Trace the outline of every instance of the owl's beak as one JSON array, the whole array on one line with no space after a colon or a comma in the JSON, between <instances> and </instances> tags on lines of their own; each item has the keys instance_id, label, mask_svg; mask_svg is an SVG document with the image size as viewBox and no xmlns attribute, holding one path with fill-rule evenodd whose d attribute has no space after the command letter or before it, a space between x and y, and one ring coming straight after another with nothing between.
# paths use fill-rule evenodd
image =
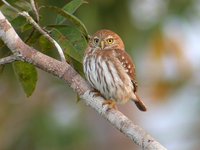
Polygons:
<instances>
[{"instance_id":1,"label":"owl's beak","mask_svg":"<svg viewBox=\"0 0 200 150\"><path fill-rule=\"evenodd\" d=\"M105 45L104 41L101 41L100 44L101 49L104 49Z\"/></svg>"}]
</instances>

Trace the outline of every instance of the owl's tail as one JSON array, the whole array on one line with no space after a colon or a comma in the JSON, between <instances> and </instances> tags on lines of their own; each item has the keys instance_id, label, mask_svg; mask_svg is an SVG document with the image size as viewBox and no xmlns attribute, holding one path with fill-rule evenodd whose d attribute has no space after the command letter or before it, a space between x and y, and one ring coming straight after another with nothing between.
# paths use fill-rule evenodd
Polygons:
<instances>
[{"instance_id":1,"label":"owl's tail","mask_svg":"<svg viewBox=\"0 0 200 150\"><path fill-rule=\"evenodd\" d=\"M147 111L147 109L145 105L141 99L140 101L139 95L138 97L137 93L135 93L136 99L133 100L136 105L137 106L139 110L143 111Z\"/></svg>"}]
</instances>

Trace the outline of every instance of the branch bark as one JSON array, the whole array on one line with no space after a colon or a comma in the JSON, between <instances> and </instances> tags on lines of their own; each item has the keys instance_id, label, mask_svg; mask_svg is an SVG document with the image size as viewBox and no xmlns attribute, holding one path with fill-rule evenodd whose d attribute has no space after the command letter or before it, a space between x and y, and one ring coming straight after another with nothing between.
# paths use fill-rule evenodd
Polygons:
<instances>
[{"instance_id":1,"label":"branch bark","mask_svg":"<svg viewBox=\"0 0 200 150\"><path fill-rule=\"evenodd\" d=\"M61 62L39 52L33 48L27 45L22 41L8 21L0 11L0 37L11 51L13 52L13 56L16 52L19 54L20 60L30 63L43 70L61 79L71 86L72 89L79 94L79 95L87 105L91 107L95 110L102 116L106 119L116 128L123 133L135 143L145 150L167 150L158 142L148 134L140 127L136 125L129 119L119 111L111 109L112 110L107 111L107 105L102 105L104 100L101 96L96 96L96 93L92 92L93 89L91 87L69 64L65 62Z\"/></svg>"},{"instance_id":2,"label":"branch bark","mask_svg":"<svg viewBox=\"0 0 200 150\"><path fill-rule=\"evenodd\" d=\"M10 55L12 56L8 56L0 59L0 65L2 65L14 62L14 61L21 60L15 55Z\"/></svg>"}]
</instances>

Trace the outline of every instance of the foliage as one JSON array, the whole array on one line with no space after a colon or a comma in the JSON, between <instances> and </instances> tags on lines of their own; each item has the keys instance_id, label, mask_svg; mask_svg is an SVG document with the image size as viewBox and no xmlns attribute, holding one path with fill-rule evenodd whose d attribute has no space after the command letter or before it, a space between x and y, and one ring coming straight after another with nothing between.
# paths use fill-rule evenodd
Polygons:
<instances>
[{"instance_id":1,"label":"foliage","mask_svg":"<svg viewBox=\"0 0 200 150\"><path fill-rule=\"evenodd\" d=\"M44 24L40 28L45 28L49 31L51 36L59 43L64 51L66 57L68 62L82 75L82 58L85 47L86 48L88 36L87 30L83 23L73 14L82 4L87 3L83 0L73 0L68 3L61 8L54 6L43 6L43 9L49 9L49 11L54 12L55 19L54 20L54 25L50 24ZM55 56L56 50L54 46L35 29L28 23L27 23L26 19L21 16L15 14L17 13L4 6L0 9L7 15L12 17L8 17L15 29L19 31L21 38L33 47L37 47L37 49L42 51L49 55ZM33 92L35 88L37 80L37 71L35 67L24 63L14 63L13 67L20 82L27 96L30 96ZM22 10L29 12L29 14L34 14L31 8L31 4L29 2L21 0L16 0L11 2L11 6L12 5ZM5 53L0 53L1 57L6 55L6 51ZM43 16L40 14L40 20L44 20ZM0 45L2 47L5 45L1 42ZM0 68L1 72L3 68L2 65ZM37 4L37 1L34 2Z\"/></svg>"},{"instance_id":2,"label":"foliage","mask_svg":"<svg viewBox=\"0 0 200 150\"><path fill-rule=\"evenodd\" d=\"M37 80L37 73L36 69L33 65L23 62L16 62L12 64L14 65L13 66L16 74L25 92L27 96L27 97L31 95L33 92L35 88Z\"/></svg>"}]
</instances>

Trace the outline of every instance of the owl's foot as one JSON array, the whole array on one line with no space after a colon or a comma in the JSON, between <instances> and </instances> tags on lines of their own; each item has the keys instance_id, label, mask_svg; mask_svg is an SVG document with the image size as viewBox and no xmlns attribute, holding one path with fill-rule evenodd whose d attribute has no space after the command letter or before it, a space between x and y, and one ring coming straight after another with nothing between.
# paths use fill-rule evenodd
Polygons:
<instances>
[{"instance_id":1,"label":"owl's foot","mask_svg":"<svg viewBox=\"0 0 200 150\"><path fill-rule=\"evenodd\" d=\"M89 94L93 93L93 97L97 97L102 96L100 92L98 90L94 89L92 90L91 90Z\"/></svg>"},{"instance_id":2,"label":"owl's foot","mask_svg":"<svg viewBox=\"0 0 200 150\"><path fill-rule=\"evenodd\" d=\"M119 110L118 109L116 105L116 102L112 100L106 100L105 103L104 101L102 105L108 105L108 107L107 111L111 109Z\"/></svg>"}]
</instances>

